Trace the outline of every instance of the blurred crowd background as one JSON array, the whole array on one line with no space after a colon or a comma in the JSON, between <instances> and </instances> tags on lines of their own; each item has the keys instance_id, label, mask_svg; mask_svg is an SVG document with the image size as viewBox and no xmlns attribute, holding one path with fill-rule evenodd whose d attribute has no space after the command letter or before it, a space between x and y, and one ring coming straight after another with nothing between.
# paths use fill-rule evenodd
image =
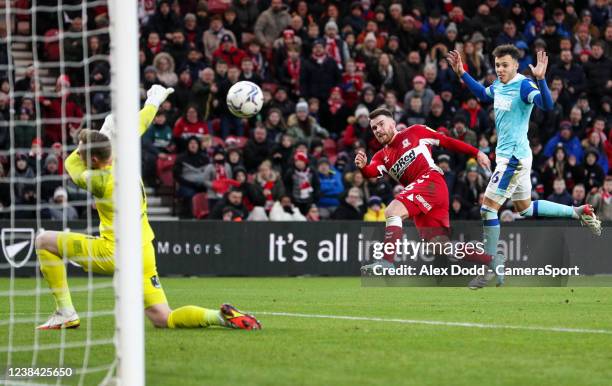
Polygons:
<instances>
[{"instance_id":1,"label":"blurred crowd background","mask_svg":"<svg viewBox=\"0 0 612 386\"><path fill-rule=\"evenodd\" d=\"M175 88L175 93L165 102L142 140L142 168L145 184L170 200L174 213L183 218L266 221L313 221L341 219L384 221L384 207L402 187L388 178L366 180L353 163L355 153L362 149L370 156L380 148L369 127L368 112L383 105L392 111L400 129L418 123L473 145L495 159L496 134L492 105L479 102L456 77L445 59L449 50L458 49L469 74L487 86L496 78L490 53L497 45L511 43L520 49L519 71L528 76L537 52L544 49L550 58L546 77L555 103L552 111L532 110L529 134L534 159L532 172L533 196L569 205L592 204L602 219L612 220L612 144L608 139L612 122L612 7L609 1L470 0L410 1L255 1L251 0L169 1L144 0L140 5L140 63L141 97L153 83ZM18 205L17 217L34 217L41 202L45 217L61 219L86 216L82 203L88 196L66 180L62 164L81 127L99 128L111 106L107 7L95 4L83 11L75 7L54 18L38 9L36 26L31 26L32 14L16 12L15 34L45 36L30 48L56 79L55 87L42 88L33 65L20 78L6 71L11 60L4 29L0 52L0 144L0 203L5 217L12 202ZM466 156L435 149L434 158L444 171L451 200L450 219L480 219L479 208L489 175ZM247 120L233 117L224 102L230 87L241 79L254 82L264 90L264 107L257 116ZM520 217L509 208L502 208L501 221L512 221ZM16 7L26 10L31 6L28 0L16 0ZM17 150L11 164L10 145Z\"/></svg>"}]
</instances>

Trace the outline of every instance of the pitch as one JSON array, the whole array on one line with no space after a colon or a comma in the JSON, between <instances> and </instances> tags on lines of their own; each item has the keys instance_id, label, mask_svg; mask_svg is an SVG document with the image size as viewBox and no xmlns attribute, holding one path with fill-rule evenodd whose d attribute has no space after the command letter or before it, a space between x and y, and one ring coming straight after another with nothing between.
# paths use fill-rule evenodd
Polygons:
<instances>
[{"instance_id":1,"label":"pitch","mask_svg":"<svg viewBox=\"0 0 612 386\"><path fill-rule=\"evenodd\" d=\"M251 332L215 328L187 330L156 330L147 323L146 334L147 385L214 385L237 384L260 385L436 385L608 385L612 375L612 312L612 288L582 287L568 288L490 288L476 292L463 288L362 288L358 278L166 278L161 282L165 285L170 303L218 304L230 300L238 306L247 305L263 324L263 331ZM77 330L40 332L38 345L55 345L64 339L68 345L86 341L89 330L91 340L103 342L113 337L114 322L111 314L89 319L82 316L83 325ZM34 337L34 323L17 323L13 331L13 346L32 346ZM91 348L88 369L113 362L113 347L107 344ZM35 297L14 297L15 319L34 318ZM93 311L112 311L114 297L110 288L93 292ZM84 348L69 348L64 351L64 367L83 368ZM43 350L38 353L37 365L58 367L59 350ZM32 352L13 352L13 366L30 366ZM15 279L15 290L35 289L35 279ZM74 292L75 305L86 314L87 292ZM43 295L40 300L42 320L53 308L51 297ZM101 372L85 375L83 385L98 384L102 378ZM7 346L9 325L1 325L0 330L1 347ZM0 308L8 320L9 300L2 296ZM70 278L70 285L75 288L86 284L86 280ZM62 384L79 384L79 375L62 380ZM8 291L10 281L1 278L0 290ZM0 353L0 363L5 366L8 354ZM101 278L95 284L110 283L109 279Z\"/></svg>"}]
</instances>

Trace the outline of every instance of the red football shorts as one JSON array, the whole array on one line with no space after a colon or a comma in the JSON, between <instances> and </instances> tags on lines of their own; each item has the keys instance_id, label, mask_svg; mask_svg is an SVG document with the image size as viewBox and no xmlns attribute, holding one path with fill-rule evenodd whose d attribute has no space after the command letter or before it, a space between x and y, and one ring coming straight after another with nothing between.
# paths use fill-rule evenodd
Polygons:
<instances>
[{"instance_id":1,"label":"red football shorts","mask_svg":"<svg viewBox=\"0 0 612 386\"><path fill-rule=\"evenodd\" d=\"M404 188L402 192L395 196L395 199L401 202L406 208L421 236L425 240L430 240L434 237L439 236L448 236L450 232L449 209L449 195L447 186L443 176L439 173L432 170L418 178L410 184Z\"/></svg>"}]
</instances>

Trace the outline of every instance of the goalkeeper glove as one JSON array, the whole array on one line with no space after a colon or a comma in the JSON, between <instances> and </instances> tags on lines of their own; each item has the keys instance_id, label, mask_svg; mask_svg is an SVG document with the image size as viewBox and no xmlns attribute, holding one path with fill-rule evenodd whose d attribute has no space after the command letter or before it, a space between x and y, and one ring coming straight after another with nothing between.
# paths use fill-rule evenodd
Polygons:
<instances>
[{"instance_id":1,"label":"goalkeeper glove","mask_svg":"<svg viewBox=\"0 0 612 386\"><path fill-rule=\"evenodd\" d=\"M160 85L153 85L147 92L147 98L144 105L150 104L158 108L174 90L173 88L166 88Z\"/></svg>"},{"instance_id":2,"label":"goalkeeper glove","mask_svg":"<svg viewBox=\"0 0 612 386\"><path fill-rule=\"evenodd\" d=\"M104 134L110 141L112 141L114 136L115 136L115 125L114 118L113 114L108 114L110 115L107 115L102 126L100 130L100 133Z\"/></svg>"}]
</instances>

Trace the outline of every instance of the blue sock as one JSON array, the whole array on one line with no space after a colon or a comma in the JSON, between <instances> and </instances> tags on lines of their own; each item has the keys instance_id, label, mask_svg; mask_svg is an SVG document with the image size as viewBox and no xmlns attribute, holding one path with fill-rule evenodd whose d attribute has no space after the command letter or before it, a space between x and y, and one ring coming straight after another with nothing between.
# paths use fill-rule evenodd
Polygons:
<instances>
[{"instance_id":1,"label":"blue sock","mask_svg":"<svg viewBox=\"0 0 612 386\"><path fill-rule=\"evenodd\" d=\"M519 213L523 216L528 217L539 217L537 216L546 217L573 218L578 218L578 215L572 206L563 205L549 201L543 200L538 200L533 202L532 202L530 206L525 210Z\"/></svg>"},{"instance_id":2,"label":"blue sock","mask_svg":"<svg viewBox=\"0 0 612 386\"><path fill-rule=\"evenodd\" d=\"M496 210L483 205L481 208L481 217L483 221L483 227L484 249L487 254L494 256L497 254L497 248L500 235L500 225L497 212Z\"/></svg>"}]
</instances>

